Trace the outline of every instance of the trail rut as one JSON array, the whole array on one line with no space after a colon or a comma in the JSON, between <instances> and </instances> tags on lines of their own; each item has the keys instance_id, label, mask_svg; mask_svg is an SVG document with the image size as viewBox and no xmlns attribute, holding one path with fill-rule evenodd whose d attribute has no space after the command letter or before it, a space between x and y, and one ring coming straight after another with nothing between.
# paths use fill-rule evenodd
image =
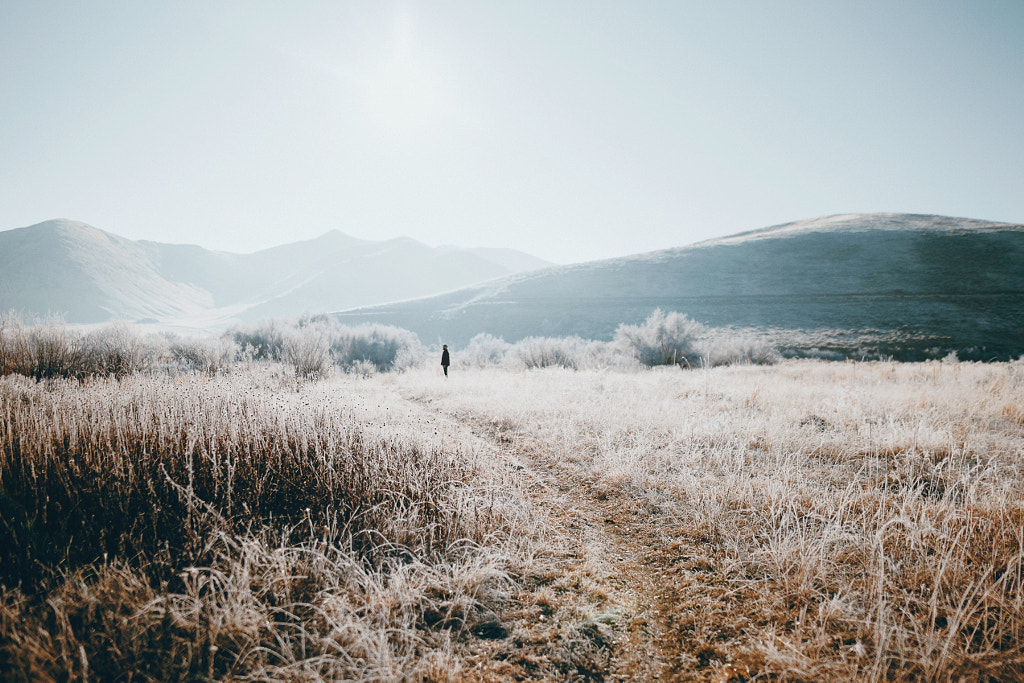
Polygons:
<instances>
[{"instance_id":1,"label":"trail rut","mask_svg":"<svg viewBox=\"0 0 1024 683\"><path fill-rule=\"evenodd\" d=\"M748 618L735 605L751 598L752 589L736 588L723 575L718 540L663 514L651 492L606 485L580 464L551 456L543 441L516 430L505 430L483 418L449 415L498 447L509 460L530 501L546 520L552 553L541 560L549 569L525 580L535 593L523 597L525 609L511 609L507 616L515 625L512 647L481 652L478 662L480 680L525 680L557 678L602 681L744 681L756 662L731 661L732 654L742 649ZM546 648L557 661L554 670L544 666ZM530 601L543 603L540 610L528 608ZM573 646L578 640L589 640L586 647Z\"/></svg>"}]
</instances>

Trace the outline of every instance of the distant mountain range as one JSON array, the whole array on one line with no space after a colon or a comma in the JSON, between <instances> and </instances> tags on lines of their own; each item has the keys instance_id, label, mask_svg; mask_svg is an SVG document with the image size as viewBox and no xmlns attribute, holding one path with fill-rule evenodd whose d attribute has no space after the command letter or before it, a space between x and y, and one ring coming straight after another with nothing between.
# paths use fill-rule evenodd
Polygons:
<instances>
[{"instance_id":1,"label":"distant mountain range","mask_svg":"<svg viewBox=\"0 0 1024 683\"><path fill-rule=\"evenodd\" d=\"M941 216L898 214L857 214L833 216L776 226L670 250L517 274L428 298L339 312L342 323L383 322L414 330L425 341L461 345L483 331L513 341L527 336L577 336L609 340L618 324L641 322L655 307L683 312L703 323L740 334L764 336L790 353L843 357L891 357L916 361L957 351L961 358L1009 358L1024 354L1024 226Z\"/></svg>"},{"instance_id":2,"label":"distant mountain range","mask_svg":"<svg viewBox=\"0 0 1024 683\"><path fill-rule=\"evenodd\" d=\"M528 269L546 266L550 263L515 250L487 249L433 248L408 238L380 241L360 240L334 230L312 240L292 243L249 254L210 251L198 246L129 240L77 221L53 220L35 225L0 232L0 311L12 310L31 315L61 314L68 323L92 323L118 319L175 322L206 328L234 320L252 322L265 317L293 317L306 312L332 311L434 294Z\"/></svg>"},{"instance_id":3,"label":"distant mountain range","mask_svg":"<svg viewBox=\"0 0 1024 683\"><path fill-rule=\"evenodd\" d=\"M0 309L38 315L57 313L73 324L125 319L207 329L265 318L333 311L344 323L381 322L411 329L426 343L443 341L457 348L482 331L513 341L529 336L569 336L609 340L620 323L638 323L655 308L679 311L724 333L762 336L791 353L843 357L891 356L908 361L937 357L954 350L963 358L1009 358L1024 354L1024 226L942 216L857 213L796 222L668 250L567 266L556 266L514 250L433 248L407 238L384 241L360 240L333 230L315 239L246 254L211 251L195 246L129 240L75 221L57 220L0 232Z\"/></svg>"}]
</instances>

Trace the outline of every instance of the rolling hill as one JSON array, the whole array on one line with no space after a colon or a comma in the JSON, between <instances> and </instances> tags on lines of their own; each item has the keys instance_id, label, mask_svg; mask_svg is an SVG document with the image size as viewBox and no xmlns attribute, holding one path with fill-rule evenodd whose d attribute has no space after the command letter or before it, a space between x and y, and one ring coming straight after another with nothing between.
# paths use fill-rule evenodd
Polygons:
<instances>
[{"instance_id":1,"label":"rolling hill","mask_svg":"<svg viewBox=\"0 0 1024 683\"><path fill-rule=\"evenodd\" d=\"M529 336L576 336L609 340L618 324L639 322L655 308L680 311L705 324L741 333L763 335L791 354L819 354L827 357L890 356L908 361L941 356L954 349L963 358L1004 358L1024 354L1024 226L950 217L906 214L848 214L790 223L674 249L519 274L427 298L340 312L337 317L344 323L376 321L407 327L425 340L460 345L482 331L513 341Z\"/></svg>"},{"instance_id":2,"label":"rolling hill","mask_svg":"<svg viewBox=\"0 0 1024 683\"><path fill-rule=\"evenodd\" d=\"M518 263L545 265L540 260L513 250L470 250L451 247L433 248L405 237L386 241L363 241L334 230L312 240L292 243L248 254L211 251L198 246L128 240L77 221L52 220L37 225L0 232L0 310L13 310L33 315L60 314L69 323L94 323L114 319L174 321L182 320L251 322L269 316L293 317L303 313L335 310L433 294L516 272Z\"/></svg>"}]
</instances>

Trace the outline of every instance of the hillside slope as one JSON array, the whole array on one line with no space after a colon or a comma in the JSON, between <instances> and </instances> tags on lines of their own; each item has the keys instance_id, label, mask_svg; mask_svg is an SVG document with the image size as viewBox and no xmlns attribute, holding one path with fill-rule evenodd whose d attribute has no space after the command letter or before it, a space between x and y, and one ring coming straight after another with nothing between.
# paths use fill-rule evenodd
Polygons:
<instances>
[{"instance_id":1,"label":"hillside slope","mask_svg":"<svg viewBox=\"0 0 1024 683\"><path fill-rule=\"evenodd\" d=\"M62 313L68 322L95 322L117 317L138 318L191 314L213 305L213 299L208 291L186 281L174 281L164 277L159 266L145 245L109 234L80 222L61 220L54 220L26 228L0 232L0 310L16 310L42 316L51 313Z\"/></svg>"},{"instance_id":2,"label":"hillside slope","mask_svg":"<svg viewBox=\"0 0 1024 683\"><path fill-rule=\"evenodd\" d=\"M507 275L514 269L467 249L433 248L406 238L384 241L360 240L334 230L314 239L283 245L249 254L215 252L197 246L128 240L77 221L53 220L32 226L0 232L0 310L14 310L33 315L61 314L68 323L92 323L116 319L232 319L250 322L269 316L292 317L307 312L320 312L428 295Z\"/></svg>"},{"instance_id":3,"label":"hillside slope","mask_svg":"<svg viewBox=\"0 0 1024 683\"><path fill-rule=\"evenodd\" d=\"M609 339L619 323L638 323L656 307L684 312L704 323L718 327L757 328L797 353L815 347L843 355L872 354L918 359L955 349L968 357L1001 357L1024 353L1024 226L947 217L898 214L856 214L801 221L675 249L610 260L547 269L509 277L435 297L340 313L342 322L378 320L413 329L425 340L443 339L461 345L478 332L487 332L512 341L534 334Z\"/></svg>"}]
</instances>

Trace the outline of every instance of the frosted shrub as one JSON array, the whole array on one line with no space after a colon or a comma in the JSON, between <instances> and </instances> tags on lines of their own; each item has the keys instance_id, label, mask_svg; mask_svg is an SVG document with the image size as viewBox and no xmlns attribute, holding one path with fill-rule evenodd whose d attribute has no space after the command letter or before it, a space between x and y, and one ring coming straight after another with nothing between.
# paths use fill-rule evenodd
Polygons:
<instances>
[{"instance_id":1,"label":"frosted shrub","mask_svg":"<svg viewBox=\"0 0 1024 683\"><path fill-rule=\"evenodd\" d=\"M661 365L681 365L688 366L696 362L699 354L695 344L704 331L704 326L683 314L676 312L663 313L660 309L655 309L643 324L637 325L620 325L615 333L615 342L634 357L643 365L650 367Z\"/></svg>"},{"instance_id":2,"label":"frosted shrub","mask_svg":"<svg viewBox=\"0 0 1024 683\"><path fill-rule=\"evenodd\" d=\"M82 342L86 357L87 374L94 375L113 376L122 378L151 368L157 351L154 345L145 343L130 327L124 324L115 324L87 335Z\"/></svg>"},{"instance_id":3,"label":"frosted shrub","mask_svg":"<svg viewBox=\"0 0 1024 683\"><path fill-rule=\"evenodd\" d=\"M736 339L721 338L702 344L702 356L704 364L713 367L738 364L771 365L781 360L781 355L777 349L766 341L750 338L740 338Z\"/></svg>"},{"instance_id":4,"label":"frosted shrub","mask_svg":"<svg viewBox=\"0 0 1024 683\"><path fill-rule=\"evenodd\" d=\"M587 343L579 337L554 338L548 337L528 337L516 343L512 348L512 355L527 369L550 367L560 367L574 369L578 369Z\"/></svg>"},{"instance_id":5,"label":"frosted shrub","mask_svg":"<svg viewBox=\"0 0 1024 683\"><path fill-rule=\"evenodd\" d=\"M638 361L632 354L623 351L622 347L613 342L591 341L585 345L582 351L579 369L596 370L608 369L625 370L635 370L641 367Z\"/></svg>"},{"instance_id":6,"label":"frosted shrub","mask_svg":"<svg viewBox=\"0 0 1024 683\"><path fill-rule=\"evenodd\" d=\"M284 324L275 319L261 320L255 328L247 328L237 327L230 330L226 333L239 347L246 350L254 360L282 360L286 337L286 330Z\"/></svg>"},{"instance_id":7,"label":"frosted shrub","mask_svg":"<svg viewBox=\"0 0 1024 683\"><path fill-rule=\"evenodd\" d=\"M313 314L308 313L299 317L295 323L297 327L302 328L312 326L316 326L324 328L335 328L340 327L339 323L329 315L325 313Z\"/></svg>"},{"instance_id":8,"label":"frosted shrub","mask_svg":"<svg viewBox=\"0 0 1024 683\"><path fill-rule=\"evenodd\" d=\"M481 333L472 338L466 348L457 353L459 364L476 368L497 367L525 368L562 367L579 370L590 369L635 369L638 365L637 361L616 344L609 342L584 340L578 337L529 337L512 345L501 338L485 333Z\"/></svg>"},{"instance_id":9,"label":"frosted shrub","mask_svg":"<svg viewBox=\"0 0 1024 683\"><path fill-rule=\"evenodd\" d=\"M323 377L336 365L347 370L357 369L362 375L366 363L372 364L376 372L410 367L421 361L422 349L418 337L412 332L393 326L372 324L352 327L342 325L328 315L307 315L290 322L271 320L261 321L256 329L237 328L229 332L229 336L255 360L281 360L294 366L297 375L303 377Z\"/></svg>"},{"instance_id":10,"label":"frosted shrub","mask_svg":"<svg viewBox=\"0 0 1024 683\"><path fill-rule=\"evenodd\" d=\"M13 346L11 324L7 317L0 317L0 376L2 376L13 373L13 360L12 356L13 350Z\"/></svg>"},{"instance_id":11,"label":"frosted shrub","mask_svg":"<svg viewBox=\"0 0 1024 683\"><path fill-rule=\"evenodd\" d=\"M500 338L487 333L480 333L473 337L468 344L458 355L460 364L467 366L480 368L498 366L504 364L512 345Z\"/></svg>"},{"instance_id":12,"label":"frosted shrub","mask_svg":"<svg viewBox=\"0 0 1024 683\"><path fill-rule=\"evenodd\" d=\"M234 340L229 337L220 338L191 338L173 341L170 345L170 354L177 363L188 369L211 375L227 370L238 356L239 349Z\"/></svg>"},{"instance_id":13,"label":"frosted shrub","mask_svg":"<svg viewBox=\"0 0 1024 683\"><path fill-rule=\"evenodd\" d=\"M330 354L339 366L349 368L361 363L371 363L379 371L394 369L402 364L410 364L417 356L420 345L418 337L408 330L388 325L369 324L351 328L338 325L338 332L331 345Z\"/></svg>"},{"instance_id":14,"label":"frosted shrub","mask_svg":"<svg viewBox=\"0 0 1024 683\"><path fill-rule=\"evenodd\" d=\"M296 376L314 379L328 376L333 365L331 357L331 344L327 335L320 329L313 327L308 327L300 330L295 330L288 334L283 344L282 359L293 366Z\"/></svg>"},{"instance_id":15,"label":"frosted shrub","mask_svg":"<svg viewBox=\"0 0 1024 683\"><path fill-rule=\"evenodd\" d=\"M54 321L42 322L26 326L13 317L7 317L0 324L0 339L2 346L3 361L0 366L5 374L22 374L36 379L81 376L86 354L80 337L69 334L65 327Z\"/></svg>"},{"instance_id":16,"label":"frosted shrub","mask_svg":"<svg viewBox=\"0 0 1024 683\"><path fill-rule=\"evenodd\" d=\"M150 367L156 350L146 344L126 325L114 325L86 335L70 330L59 320L35 321L28 325L23 324L12 315L0 320L0 374L22 374L36 379L63 378L83 379L93 375L123 377Z\"/></svg>"},{"instance_id":17,"label":"frosted shrub","mask_svg":"<svg viewBox=\"0 0 1024 683\"><path fill-rule=\"evenodd\" d=\"M790 352L786 355L793 357L829 361L842 361L847 359L846 355L831 349L824 349L817 347L811 347L797 352Z\"/></svg>"},{"instance_id":18,"label":"frosted shrub","mask_svg":"<svg viewBox=\"0 0 1024 683\"><path fill-rule=\"evenodd\" d=\"M378 371L376 366L371 361L359 360L348 366L346 370L350 374L360 377L367 378L377 374Z\"/></svg>"},{"instance_id":19,"label":"frosted shrub","mask_svg":"<svg viewBox=\"0 0 1024 683\"><path fill-rule=\"evenodd\" d=\"M428 354L427 349L420 344L418 337L414 335L415 339L415 343L411 345L401 348L396 355L393 365L391 369L398 371L405 371L417 367L425 365L428 360Z\"/></svg>"}]
</instances>

